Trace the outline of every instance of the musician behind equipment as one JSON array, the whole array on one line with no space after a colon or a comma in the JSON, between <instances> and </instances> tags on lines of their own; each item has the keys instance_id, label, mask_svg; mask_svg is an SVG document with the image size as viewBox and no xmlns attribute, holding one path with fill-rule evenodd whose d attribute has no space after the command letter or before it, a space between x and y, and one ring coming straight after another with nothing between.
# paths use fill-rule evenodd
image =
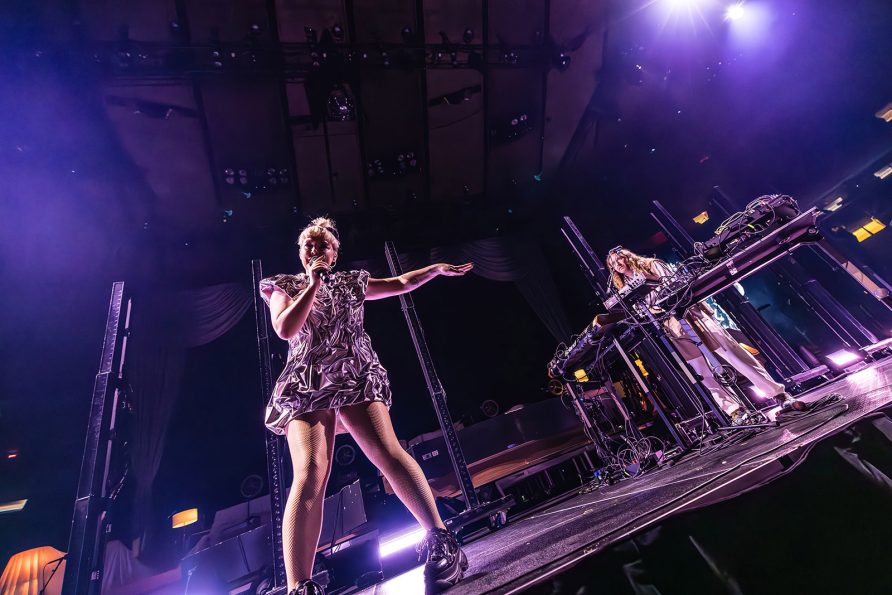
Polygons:
<instances>
[{"instance_id":1,"label":"musician behind equipment","mask_svg":"<svg viewBox=\"0 0 892 595\"><path fill-rule=\"evenodd\" d=\"M785 409L801 409L805 406L786 393L784 385L775 382L761 364L732 337L715 319L713 309L701 302L687 309L684 318L709 350L751 382L759 395L772 397ZM705 358L674 316L669 316L664 323L666 330L674 346L691 367L702 379L702 383L710 392L714 400L735 425L748 423L748 413L731 391L720 384L714 376ZM647 285L656 290L662 282L674 273L667 263L659 259L643 257L621 247L611 249L606 260L612 283L620 291L631 279L643 276ZM647 300L648 306L652 305L651 300Z\"/></svg>"}]
</instances>

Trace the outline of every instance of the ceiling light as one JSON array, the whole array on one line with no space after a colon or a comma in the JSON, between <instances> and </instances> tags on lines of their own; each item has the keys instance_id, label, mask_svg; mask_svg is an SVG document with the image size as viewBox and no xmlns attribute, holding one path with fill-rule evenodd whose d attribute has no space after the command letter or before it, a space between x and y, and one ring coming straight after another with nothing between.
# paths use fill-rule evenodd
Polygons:
<instances>
[{"instance_id":1,"label":"ceiling light","mask_svg":"<svg viewBox=\"0 0 892 595\"><path fill-rule=\"evenodd\" d=\"M891 175L892 175L892 164L889 164L874 173L874 176L882 180Z\"/></svg>"},{"instance_id":2,"label":"ceiling light","mask_svg":"<svg viewBox=\"0 0 892 595\"><path fill-rule=\"evenodd\" d=\"M725 20L730 21L734 21L738 20L743 17L745 11L742 2L739 2L728 7L725 12Z\"/></svg>"},{"instance_id":3,"label":"ceiling light","mask_svg":"<svg viewBox=\"0 0 892 595\"><path fill-rule=\"evenodd\" d=\"M20 499L22 500L11 501L13 502L0 503L0 514L7 513L17 512L23 510L27 503L27 499Z\"/></svg>"}]
</instances>

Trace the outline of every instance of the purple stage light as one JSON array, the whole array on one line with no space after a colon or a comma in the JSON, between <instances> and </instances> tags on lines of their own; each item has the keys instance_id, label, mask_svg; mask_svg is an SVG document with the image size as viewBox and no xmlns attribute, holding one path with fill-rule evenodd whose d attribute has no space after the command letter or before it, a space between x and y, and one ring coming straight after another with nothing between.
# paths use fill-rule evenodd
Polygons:
<instances>
[{"instance_id":1,"label":"purple stage light","mask_svg":"<svg viewBox=\"0 0 892 595\"><path fill-rule=\"evenodd\" d=\"M837 368L844 368L849 365L859 361L863 359L863 356L857 352L850 350L843 349L829 354L827 357Z\"/></svg>"},{"instance_id":2,"label":"purple stage light","mask_svg":"<svg viewBox=\"0 0 892 595\"><path fill-rule=\"evenodd\" d=\"M744 16L745 12L744 6L742 2L739 2L728 7L725 12L725 20L730 21L734 21L738 20Z\"/></svg>"},{"instance_id":3,"label":"purple stage light","mask_svg":"<svg viewBox=\"0 0 892 595\"><path fill-rule=\"evenodd\" d=\"M382 539L379 548L379 556L383 558L418 544L425 535L425 531L422 527L417 527L396 535L389 536L385 539Z\"/></svg>"},{"instance_id":4,"label":"purple stage light","mask_svg":"<svg viewBox=\"0 0 892 595\"><path fill-rule=\"evenodd\" d=\"M762 42L769 37L776 24L776 17L767 2L744 1L738 0L732 4L728 5L724 14L724 19L728 25L731 37L735 45L744 46L751 46Z\"/></svg>"}]
</instances>

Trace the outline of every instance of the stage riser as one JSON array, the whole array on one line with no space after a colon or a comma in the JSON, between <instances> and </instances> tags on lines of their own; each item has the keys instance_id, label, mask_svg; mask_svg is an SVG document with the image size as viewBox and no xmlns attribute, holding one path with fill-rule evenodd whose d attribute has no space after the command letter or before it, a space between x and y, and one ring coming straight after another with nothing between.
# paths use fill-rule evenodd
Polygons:
<instances>
[{"instance_id":1,"label":"stage riser","mask_svg":"<svg viewBox=\"0 0 892 595\"><path fill-rule=\"evenodd\" d=\"M862 421L821 442L798 463L794 458L781 459L777 465L798 466L786 475L758 489L717 504L675 516L634 537L618 543L581 562L574 567L525 591L532 594L553 593L558 582L563 593L608 593L619 595L648 592L661 594L724 593L892 593L892 576L887 571L892 561L889 539L892 527L892 419L885 415Z\"/></svg>"}]
</instances>

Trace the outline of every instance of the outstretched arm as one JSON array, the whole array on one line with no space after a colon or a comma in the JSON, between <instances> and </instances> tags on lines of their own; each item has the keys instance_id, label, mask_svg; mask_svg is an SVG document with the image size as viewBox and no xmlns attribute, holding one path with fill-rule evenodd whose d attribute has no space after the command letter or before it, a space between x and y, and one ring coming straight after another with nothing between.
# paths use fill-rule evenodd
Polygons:
<instances>
[{"instance_id":1,"label":"outstretched arm","mask_svg":"<svg viewBox=\"0 0 892 595\"><path fill-rule=\"evenodd\" d=\"M461 265L452 265L444 263L438 263L423 268L408 272L396 277L381 279L370 278L367 289L365 299L370 300L382 299L407 293L417 288L438 276L462 276L473 268L473 264L469 263Z\"/></svg>"}]
</instances>

